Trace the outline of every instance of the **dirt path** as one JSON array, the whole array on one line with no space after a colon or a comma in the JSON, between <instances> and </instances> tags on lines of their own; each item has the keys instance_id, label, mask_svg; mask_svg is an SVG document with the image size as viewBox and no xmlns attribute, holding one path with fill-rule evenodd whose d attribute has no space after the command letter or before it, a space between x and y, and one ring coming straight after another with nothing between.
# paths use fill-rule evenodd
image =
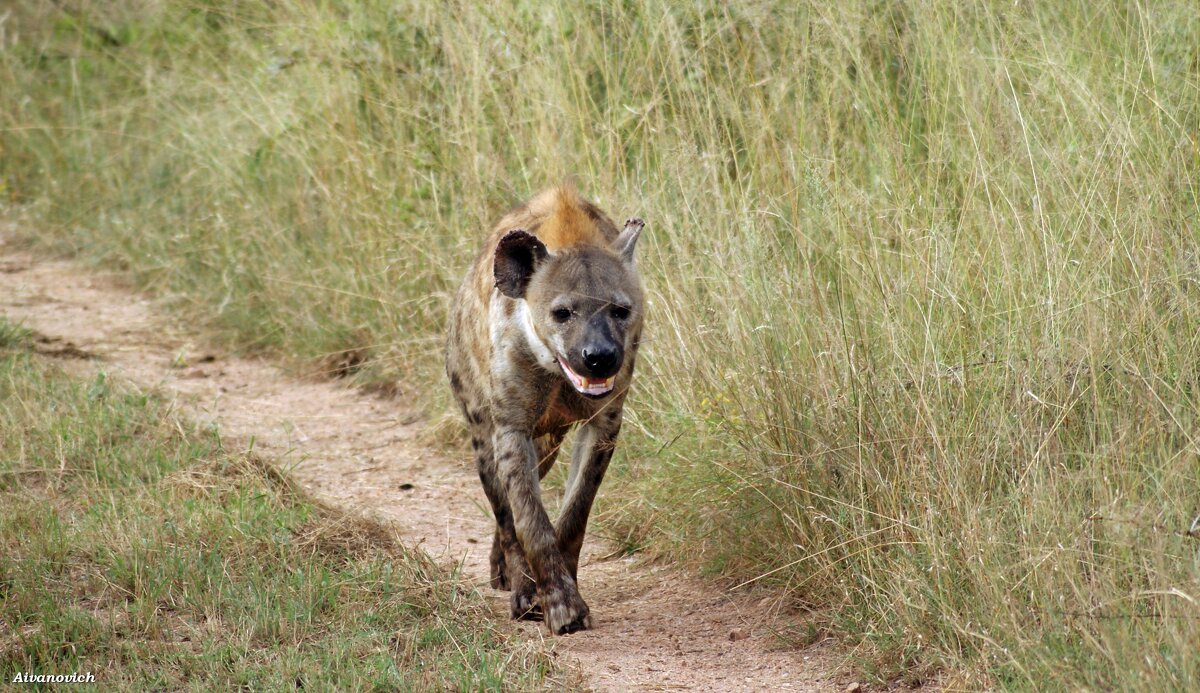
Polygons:
<instances>
[{"instance_id":1,"label":"dirt path","mask_svg":"<svg viewBox=\"0 0 1200 693\"><path fill-rule=\"evenodd\" d=\"M445 562L462 562L464 572L493 601L497 618L507 618L507 594L487 588L491 521L481 489L470 465L419 445L420 420L400 404L362 395L335 382L306 382L287 377L267 362L225 356L209 351L147 299L122 289L110 278L62 261L41 261L6 244L0 230L0 314L37 332L40 351L60 357L83 371L98 369L174 397L198 420L218 423L225 439L250 445L285 463L291 474L317 497L395 524L406 541ZM602 690L841 690L850 682L830 674L838 660L829 644L801 651L781 651L771 633L776 622L753 599L728 593L665 568L641 565L634 559L604 559L612 549L592 537L586 544L579 582L595 618L597 629L553 640L555 651L576 661L593 687ZM548 638L538 624L513 624L531 638Z\"/></svg>"}]
</instances>

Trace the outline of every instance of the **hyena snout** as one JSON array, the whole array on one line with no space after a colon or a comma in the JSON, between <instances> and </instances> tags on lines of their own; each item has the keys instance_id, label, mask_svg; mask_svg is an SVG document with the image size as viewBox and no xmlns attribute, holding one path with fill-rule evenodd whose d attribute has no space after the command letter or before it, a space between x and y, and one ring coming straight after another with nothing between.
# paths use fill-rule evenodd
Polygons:
<instances>
[{"instance_id":1,"label":"hyena snout","mask_svg":"<svg viewBox=\"0 0 1200 693\"><path fill-rule=\"evenodd\" d=\"M577 391L592 398L604 398L614 391L617 376L624 364L624 345L612 336L609 330L589 330L580 342L567 348L558 358L564 373Z\"/></svg>"},{"instance_id":2,"label":"hyena snout","mask_svg":"<svg viewBox=\"0 0 1200 693\"><path fill-rule=\"evenodd\" d=\"M589 376L596 378L607 378L615 374L620 370L623 360L623 350L619 344L609 341L594 341L582 346L581 355L584 369Z\"/></svg>"}]
</instances>

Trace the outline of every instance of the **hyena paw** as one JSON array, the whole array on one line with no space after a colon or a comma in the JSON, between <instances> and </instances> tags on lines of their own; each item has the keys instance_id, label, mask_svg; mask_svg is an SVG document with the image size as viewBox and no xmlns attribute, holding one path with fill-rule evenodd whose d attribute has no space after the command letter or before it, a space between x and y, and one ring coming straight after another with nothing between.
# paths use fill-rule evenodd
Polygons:
<instances>
[{"instance_id":1,"label":"hyena paw","mask_svg":"<svg viewBox=\"0 0 1200 693\"><path fill-rule=\"evenodd\" d=\"M513 619L538 621L543 619L543 613L537 597L536 587L532 581L527 580L520 585L513 588L510 598L511 615Z\"/></svg>"},{"instance_id":2,"label":"hyena paw","mask_svg":"<svg viewBox=\"0 0 1200 693\"><path fill-rule=\"evenodd\" d=\"M524 620L542 620L542 612L537 596L536 584L528 574L523 571L509 570L508 581L512 592L510 598L511 615L513 619Z\"/></svg>"},{"instance_id":3,"label":"hyena paw","mask_svg":"<svg viewBox=\"0 0 1200 693\"><path fill-rule=\"evenodd\" d=\"M541 590L538 596L542 607L543 619L552 634L561 635L591 629L593 625L588 607L579 594L573 582L563 587L554 587Z\"/></svg>"}]
</instances>

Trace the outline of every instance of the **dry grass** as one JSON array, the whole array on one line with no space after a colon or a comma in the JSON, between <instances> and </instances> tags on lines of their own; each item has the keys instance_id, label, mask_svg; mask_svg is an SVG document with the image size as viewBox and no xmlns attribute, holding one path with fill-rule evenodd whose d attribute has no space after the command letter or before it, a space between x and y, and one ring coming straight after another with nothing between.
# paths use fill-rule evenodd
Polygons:
<instances>
[{"instance_id":1,"label":"dry grass","mask_svg":"<svg viewBox=\"0 0 1200 693\"><path fill-rule=\"evenodd\" d=\"M445 411L438 356L447 295L492 219L531 191L571 174L612 213L649 219L641 255L652 302L647 349L615 482L603 495L604 531L628 544L692 561L733 584L756 579L830 615L828 626L861 643L882 679L948 666L1000 687L1183 688L1200 677L1200 581L1193 519L1199 511L1200 213L1200 11L1194 3L587 3L558 8L520 1L503 9L421 2L309 3L134 2L121 9L19 10L5 20L0 68L4 194L39 220L45 243L121 266L242 344L337 370L349 352L363 382L398 379L403 393Z\"/></svg>"}]
</instances>

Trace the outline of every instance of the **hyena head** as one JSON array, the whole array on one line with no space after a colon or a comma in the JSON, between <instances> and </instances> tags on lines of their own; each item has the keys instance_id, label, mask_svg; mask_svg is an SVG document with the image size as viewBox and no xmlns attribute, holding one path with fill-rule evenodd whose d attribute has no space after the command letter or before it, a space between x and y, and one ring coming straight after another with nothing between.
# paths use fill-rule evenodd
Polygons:
<instances>
[{"instance_id":1,"label":"hyena head","mask_svg":"<svg viewBox=\"0 0 1200 693\"><path fill-rule=\"evenodd\" d=\"M634 261L634 250L642 228L641 220L631 220L610 246L582 245L550 252L535 235L519 229L508 232L498 243L493 264L497 287L504 295L525 301L526 336L542 343L573 387L582 394L598 398L611 393L623 368L630 363L640 335L644 303L644 298Z\"/></svg>"}]
</instances>

